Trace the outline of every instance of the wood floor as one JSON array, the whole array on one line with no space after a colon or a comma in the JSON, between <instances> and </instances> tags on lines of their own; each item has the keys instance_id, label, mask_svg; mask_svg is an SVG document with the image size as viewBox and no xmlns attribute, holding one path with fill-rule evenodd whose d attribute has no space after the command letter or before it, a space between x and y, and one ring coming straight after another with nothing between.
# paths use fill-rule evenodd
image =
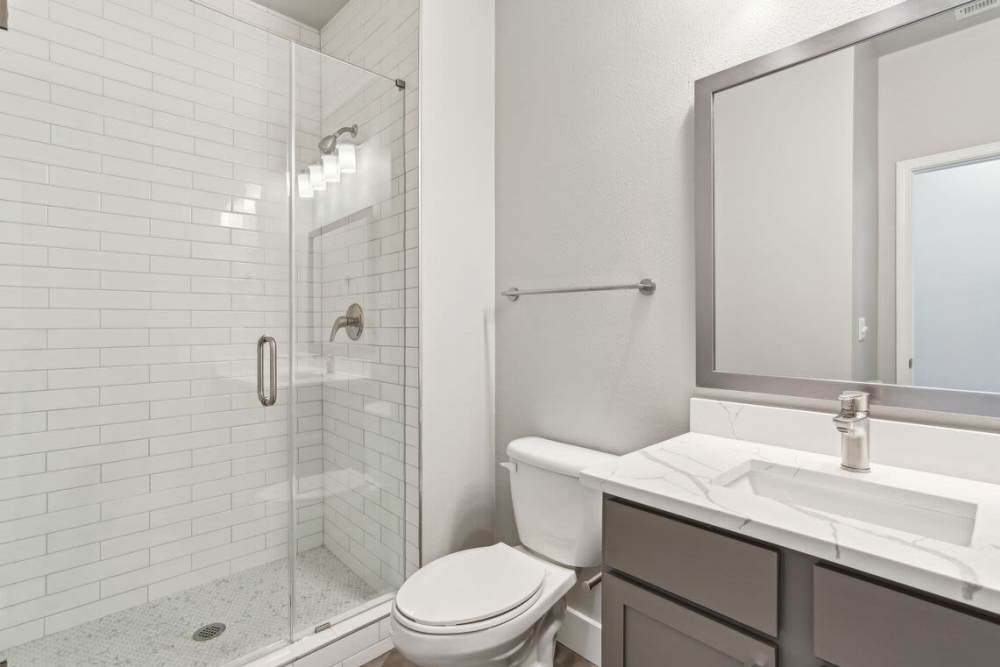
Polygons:
<instances>
[{"instance_id":1,"label":"wood floor","mask_svg":"<svg viewBox=\"0 0 1000 667\"><path fill-rule=\"evenodd\" d=\"M557 650L555 663L555 667L595 667L594 665L561 645L557 645ZM418 667L401 656L395 651L391 652L363 666L364 667Z\"/></svg>"}]
</instances>

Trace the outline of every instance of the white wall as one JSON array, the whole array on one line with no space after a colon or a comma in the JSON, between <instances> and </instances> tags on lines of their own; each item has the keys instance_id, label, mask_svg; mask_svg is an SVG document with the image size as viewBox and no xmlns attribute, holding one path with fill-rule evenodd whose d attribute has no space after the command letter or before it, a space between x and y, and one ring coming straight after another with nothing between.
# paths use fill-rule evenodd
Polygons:
<instances>
[{"instance_id":1,"label":"white wall","mask_svg":"<svg viewBox=\"0 0 1000 667\"><path fill-rule=\"evenodd\" d=\"M876 45L870 43L824 56L719 93L715 96L716 260L716 366L718 370L750 374L866 380L876 378L877 276L877 151L878 83ZM860 317L864 318L869 331L859 339Z\"/></svg>"},{"instance_id":2,"label":"white wall","mask_svg":"<svg viewBox=\"0 0 1000 667\"><path fill-rule=\"evenodd\" d=\"M884 381L895 381L895 327L895 168L898 161L994 142L1000 139L996 121L1000 116L1000 87L993 85L997 78L996 64L1000 58L1000 20L994 20L882 57L879 63L879 250L879 376Z\"/></svg>"},{"instance_id":3,"label":"white wall","mask_svg":"<svg viewBox=\"0 0 1000 667\"><path fill-rule=\"evenodd\" d=\"M422 562L461 548L490 542L492 535L493 501L492 379L493 375L494 235L494 3L490 0L423 0L421 7L421 302L420 323L422 381Z\"/></svg>"},{"instance_id":4,"label":"white wall","mask_svg":"<svg viewBox=\"0 0 1000 667\"><path fill-rule=\"evenodd\" d=\"M629 4L628 12L601 0L539 2L510 0L497 4L497 287L593 283L650 276L660 283L656 295L648 299L626 294L564 296L498 303L497 453L515 436L536 433L614 451L628 451L687 429L687 402L694 384L693 81L895 3L890 0L856 0L831 4L812 0L731 3L684 0L668 3L645 0ZM514 539L508 501L500 499L499 535ZM506 496L506 475L499 475L497 495Z\"/></svg>"},{"instance_id":5,"label":"white wall","mask_svg":"<svg viewBox=\"0 0 1000 667\"><path fill-rule=\"evenodd\" d=\"M505 0L497 4L497 288L617 281L649 276L660 283L656 295L649 299L630 294L565 296L497 302L497 458L511 438L533 433L616 451L632 450L688 430L688 401L694 388L693 80L895 4L892 0L758 0L736 3L717 0L637 0L624 6L605 0ZM504 540L516 540L507 493L507 476L497 476L498 535ZM595 600L576 592L571 604L596 616Z\"/></svg>"},{"instance_id":6,"label":"white wall","mask_svg":"<svg viewBox=\"0 0 1000 667\"><path fill-rule=\"evenodd\" d=\"M854 55L853 169L852 192L853 207L852 236L852 305L850 338L852 342L852 370L850 378L861 381L877 381L878 257L878 69L877 49L873 42L853 47ZM861 341L859 334L860 318L864 318L868 330Z\"/></svg>"},{"instance_id":7,"label":"white wall","mask_svg":"<svg viewBox=\"0 0 1000 667\"><path fill-rule=\"evenodd\" d=\"M715 239L716 369L727 372L798 377L851 378L852 366L852 285L855 50L846 49L721 92L715 96Z\"/></svg>"}]
</instances>

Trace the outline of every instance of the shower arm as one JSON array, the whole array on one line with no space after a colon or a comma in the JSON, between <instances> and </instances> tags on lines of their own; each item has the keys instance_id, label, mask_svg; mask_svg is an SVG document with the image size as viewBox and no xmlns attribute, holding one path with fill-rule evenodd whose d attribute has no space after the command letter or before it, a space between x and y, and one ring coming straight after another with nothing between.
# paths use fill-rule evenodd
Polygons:
<instances>
[{"instance_id":1,"label":"shower arm","mask_svg":"<svg viewBox=\"0 0 1000 667\"><path fill-rule=\"evenodd\" d=\"M334 133L323 138L318 145L322 154L329 155L335 151L339 138L345 134L349 134L356 139L358 132L358 125L356 125L342 127Z\"/></svg>"}]
</instances>

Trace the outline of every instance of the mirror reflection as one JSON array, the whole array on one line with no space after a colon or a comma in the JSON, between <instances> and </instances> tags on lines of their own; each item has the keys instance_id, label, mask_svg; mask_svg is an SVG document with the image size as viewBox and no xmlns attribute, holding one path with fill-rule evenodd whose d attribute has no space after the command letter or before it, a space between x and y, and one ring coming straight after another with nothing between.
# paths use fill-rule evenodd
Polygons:
<instances>
[{"instance_id":1,"label":"mirror reflection","mask_svg":"<svg viewBox=\"0 0 1000 667\"><path fill-rule=\"evenodd\" d=\"M856 45L714 94L715 370L733 373L873 382L1000 393L1000 49L1000 7L975 3L902 28Z\"/></svg>"}]
</instances>

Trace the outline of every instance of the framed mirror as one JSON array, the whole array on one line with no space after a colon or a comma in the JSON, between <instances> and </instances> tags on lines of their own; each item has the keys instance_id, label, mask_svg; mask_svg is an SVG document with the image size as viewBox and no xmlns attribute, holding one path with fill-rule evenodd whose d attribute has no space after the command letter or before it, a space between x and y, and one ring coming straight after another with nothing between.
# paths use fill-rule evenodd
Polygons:
<instances>
[{"instance_id":1,"label":"framed mirror","mask_svg":"<svg viewBox=\"0 0 1000 667\"><path fill-rule=\"evenodd\" d=\"M703 79L696 83L698 262L698 386L831 399L843 388L870 391L876 404L1000 417L1000 0L962 2L912 0L782 50Z\"/></svg>"}]
</instances>

